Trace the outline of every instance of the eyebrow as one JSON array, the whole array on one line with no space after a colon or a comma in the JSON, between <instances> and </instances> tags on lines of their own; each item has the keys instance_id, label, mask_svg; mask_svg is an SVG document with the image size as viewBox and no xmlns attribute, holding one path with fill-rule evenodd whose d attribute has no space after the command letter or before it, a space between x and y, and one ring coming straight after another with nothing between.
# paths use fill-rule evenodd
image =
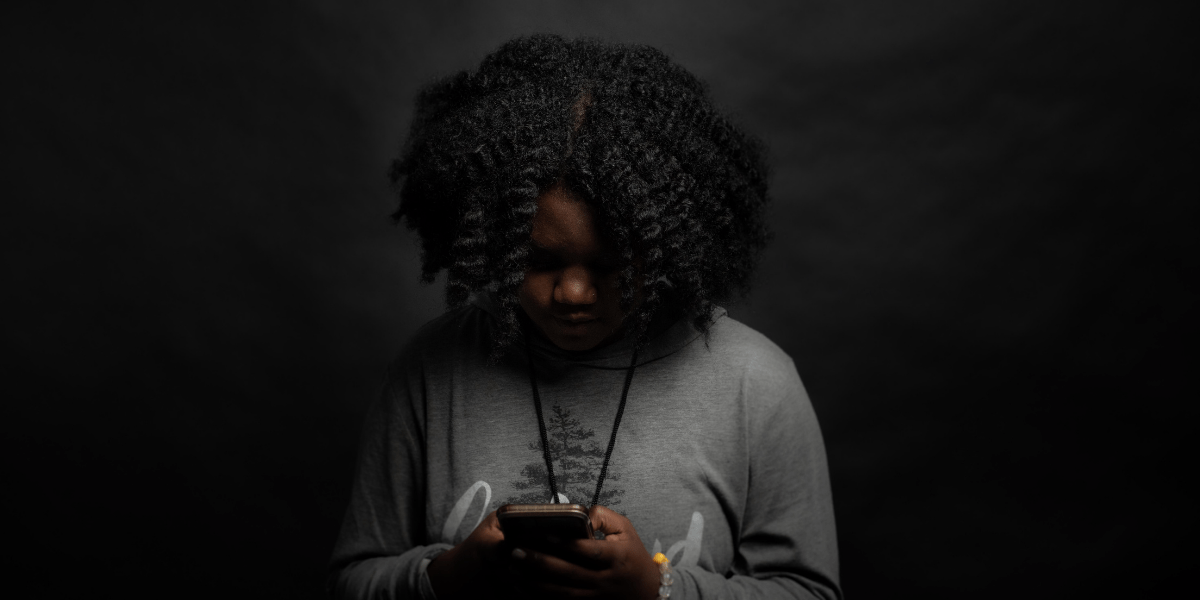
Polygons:
<instances>
[{"instance_id":1,"label":"eyebrow","mask_svg":"<svg viewBox=\"0 0 1200 600\"><path fill-rule=\"evenodd\" d=\"M530 240L529 245L530 250L534 252L538 252L551 254L555 253L555 250L546 247L536 242L537 241Z\"/></svg>"}]
</instances>

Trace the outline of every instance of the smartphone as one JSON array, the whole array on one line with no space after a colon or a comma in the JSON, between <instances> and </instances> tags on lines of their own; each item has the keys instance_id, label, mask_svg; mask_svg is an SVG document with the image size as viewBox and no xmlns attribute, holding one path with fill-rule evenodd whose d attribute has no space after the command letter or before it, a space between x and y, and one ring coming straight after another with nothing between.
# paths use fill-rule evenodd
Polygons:
<instances>
[{"instance_id":1,"label":"smartphone","mask_svg":"<svg viewBox=\"0 0 1200 600\"><path fill-rule=\"evenodd\" d=\"M515 546L535 547L547 544L556 544L576 539L592 539L594 534L586 507L578 504L507 504L500 507L497 511L500 527L504 533L505 539Z\"/></svg>"}]
</instances>

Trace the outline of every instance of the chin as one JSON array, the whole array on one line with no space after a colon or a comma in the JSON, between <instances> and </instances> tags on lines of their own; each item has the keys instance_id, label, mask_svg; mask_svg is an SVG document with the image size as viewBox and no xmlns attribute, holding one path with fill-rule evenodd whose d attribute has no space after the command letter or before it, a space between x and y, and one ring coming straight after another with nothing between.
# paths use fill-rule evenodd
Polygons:
<instances>
[{"instance_id":1,"label":"chin","mask_svg":"<svg viewBox=\"0 0 1200 600\"><path fill-rule=\"evenodd\" d=\"M560 325L547 332L544 328L543 332L552 343L561 349L572 352L581 352L593 349L603 344L609 336L609 332L600 330L594 326L575 331L564 331L565 328Z\"/></svg>"},{"instance_id":2,"label":"chin","mask_svg":"<svg viewBox=\"0 0 1200 600\"><path fill-rule=\"evenodd\" d=\"M600 345L603 339L577 338L565 338L560 336L556 336L550 338L553 343L562 350L573 352L581 352L593 349Z\"/></svg>"}]
</instances>

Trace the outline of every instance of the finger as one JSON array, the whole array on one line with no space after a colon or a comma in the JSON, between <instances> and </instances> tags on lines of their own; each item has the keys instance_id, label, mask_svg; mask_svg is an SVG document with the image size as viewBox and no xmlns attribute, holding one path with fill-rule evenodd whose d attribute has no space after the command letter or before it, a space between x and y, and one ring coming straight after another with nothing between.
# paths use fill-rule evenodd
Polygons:
<instances>
[{"instance_id":1,"label":"finger","mask_svg":"<svg viewBox=\"0 0 1200 600\"><path fill-rule=\"evenodd\" d=\"M614 562L622 549L620 540L576 540L561 546L556 553L560 558L592 570L601 570L609 568Z\"/></svg>"},{"instance_id":2,"label":"finger","mask_svg":"<svg viewBox=\"0 0 1200 600\"><path fill-rule=\"evenodd\" d=\"M485 561L490 564L498 564L504 562L511 549L506 544L503 532L500 528L496 512L492 510L480 523L470 537L472 542L476 543L479 548Z\"/></svg>"},{"instance_id":3,"label":"finger","mask_svg":"<svg viewBox=\"0 0 1200 600\"><path fill-rule=\"evenodd\" d=\"M498 528L498 515L497 510L492 510L494 511L489 512L481 522L481 523L486 525L490 527L494 526L494 527Z\"/></svg>"},{"instance_id":4,"label":"finger","mask_svg":"<svg viewBox=\"0 0 1200 600\"><path fill-rule=\"evenodd\" d=\"M606 541L610 536L616 536L618 540L628 536L633 529L632 524L627 518L606 507L599 505L593 505L589 510L589 516L594 530L604 531Z\"/></svg>"},{"instance_id":5,"label":"finger","mask_svg":"<svg viewBox=\"0 0 1200 600\"><path fill-rule=\"evenodd\" d=\"M503 536L502 530L500 526L497 511L492 511L483 519L478 527L496 535Z\"/></svg>"},{"instance_id":6,"label":"finger","mask_svg":"<svg viewBox=\"0 0 1200 600\"><path fill-rule=\"evenodd\" d=\"M520 575L532 581L557 584L572 588L595 589L596 585L597 572L554 555L523 548L516 548L511 552L512 567Z\"/></svg>"},{"instance_id":7,"label":"finger","mask_svg":"<svg viewBox=\"0 0 1200 600\"><path fill-rule=\"evenodd\" d=\"M606 568L611 561L611 558L618 546L618 542L606 542L606 540L573 540L551 544L524 543L519 546L508 544L508 550L510 558L512 550L519 547L525 553L533 552L554 557L570 562L587 569L596 570Z\"/></svg>"}]
</instances>

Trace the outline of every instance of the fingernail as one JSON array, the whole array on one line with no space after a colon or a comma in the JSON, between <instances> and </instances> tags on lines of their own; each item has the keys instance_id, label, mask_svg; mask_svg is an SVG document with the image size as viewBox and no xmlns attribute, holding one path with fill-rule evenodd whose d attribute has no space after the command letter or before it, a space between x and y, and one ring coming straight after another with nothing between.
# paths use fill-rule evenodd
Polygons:
<instances>
[{"instance_id":1,"label":"fingernail","mask_svg":"<svg viewBox=\"0 0 1200 600\"><path fill-rule=\"evenodd\" d=\"M512 556L514 559L523 560L526 556L526 552L519 548L515 548L512 552Z\"/></svg>"}]
</instances>

